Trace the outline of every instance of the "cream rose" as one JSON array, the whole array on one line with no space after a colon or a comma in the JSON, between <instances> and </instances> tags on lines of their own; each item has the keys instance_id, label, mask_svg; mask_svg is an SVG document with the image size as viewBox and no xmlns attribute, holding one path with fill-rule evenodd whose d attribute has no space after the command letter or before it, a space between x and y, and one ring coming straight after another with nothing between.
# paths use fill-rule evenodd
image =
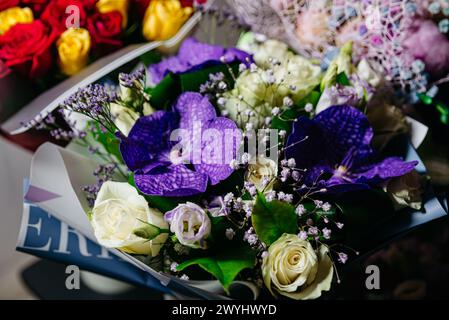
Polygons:
<instances>
[{"instance_id":1,"label":"cream rose","mask_svg":"<svg viewBox=\"0 0 449 320\"><path fill-rule=\"evenodd\" d=\"M422 200L423 189L422 182L423 178L415 171L413 171L401 177L394 178L390 180L384 190L391 196L398 208L406 207L410 207L416 210L420 210L422 206L423 198Z\"/></svg>"},{"instance_id":2,"label":"cream rose","mask_svg":"<svg viewBox=\"0 0 449 320\"><path fill-rule=\"evenodd\" d=\"M138 194L137 190L127 183L115 182L108 181L103 184L96 199L94 207L92 211L91 222L96 237L99 243L105 247L110 248L117 248L126 252L136 254L143 254L153 256L157 256L160 250L168 237L168 233L162 233L151 240L144 239L135 235L134 231L147 226L147 223L164 230L168 229L168 224L164 221L162 213L155 209L149 207L144 197Z\"/></svg>"},{"instance_id":3,"label":"cream rose","mask_svg":"<svg viewBox=\"0 0 449 320\"><path fill-rule=\"evenodd\" d=\"M296 103L305 97L320 83L321 77L321 68L313 64L306 59L289 52L280 65L274 66L271 70L260 68L256 70L247 70L241 73L237 79L233 90L230 91L224 96L226 100L225 109L229 112L229 117L237 123L240 127L244 127L250 121L253 125L254 129L260 128L264 123L266 117L272 117L271 112L274 107L282 107L284 98L289 97ZM249 118L247 114L249 112L254 114Z\"/></svg>"},{"instance_id":4,"label":"cream rose","mask_svg":"<svg viewBox=\"0 0 449 320\"><path fill-rule=\"evenodd\" d=\"M281 62L285 61L291 56L291 52L290 52L288 47L285 43L272 39L268 39L261 44L255 51L253 56L254 60L258 66L265 68L270 68L269 59L275 59Z\"/></svg>"},{"instance_id":5,"label":"cream rose","mask_svg":"<svg viewBox=\"0 0 449 320\"><path fill-rule=\"evenodd\" d=\"M301 239L297 235L284 234L269 247L267 256L263 258L262 271L263 279L266 286L273 295L279 294L296 300L315 299L321 296L321 291L327 291L330 289L333 276L333 267L332 262L328 254L328 248L323 245L318 248L317 254L309 242Z\"/></svg>"},{"instance_id":6,"label":"cream rose","mask_svg":"<svg viewBox=\"0 0 449 320\"><path fill-rule=\"evenodd\" d=\"M291 96L294 102L298 102L309 94L321 81L322 71L320 66L314 64L304 57L291 53L287 59L280 67L275 69L274 77L279 81L283 80L276 93L283 99L286 96ZM281 105L278 101L277 106Z\"/></svg>"},{"instance_id":7,"label":"cream rose","mask_svg":"<svg viewBox=\"0 0 449 320\"><path fill-rule=\"evenodd\" d=\"M274 179L276 178L278 171L278 166L276 162L270 159L263 156L258 156L256 162L249 165L245 175L245 180L251 183L255 186L258 191L263 192L261 191L268 192L272 190L274 183Z\"/></svg>"},{"instance_id":8,"label":"cream rose","mask_svg":"<svg viewBox=\"0 0 449 320\"><path fill-rule=\"evenodd\" d=\"M117 103L110 103L110 111L113 118L114 123L123 135L127 136L137 120L139 119L139 114L129 108L123 106Z\"/></svg>"}]
</instances>

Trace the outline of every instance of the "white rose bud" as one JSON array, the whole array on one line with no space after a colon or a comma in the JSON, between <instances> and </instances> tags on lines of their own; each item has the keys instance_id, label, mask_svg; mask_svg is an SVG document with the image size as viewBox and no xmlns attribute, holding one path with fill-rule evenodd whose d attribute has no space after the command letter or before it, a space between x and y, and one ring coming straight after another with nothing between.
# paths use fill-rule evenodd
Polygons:
<instances>
[{"instance_id":1,"label":"white rose bud","mask_svg":"<svg viewBox=\"0 0 449 320\"><path fill-rule=\"evenodd\" d=\"M101 245L108 248L117 248L126 252L136 254L143 254L153 256L157 256L160 250L168 237L168 233L161 233L160 231L168 230L168 224L164 221L162 213L155 209L149 207L147 202L143 196L139 195L136 189L127 183L116 182L108 181L103 184L96 199L92 212L91 223L93 227L96 238ZM150 226L153 231L153 239L144 238L134 235L135 231Z\"/></svg>"},{"instance_id":2,"label":"white rose bud","mask_svg":"<svg viewBox=\"0 0 449 320\"><path fill-rule=\"evenodd\" d=\"M188 201L186 204L180 204L174 209L165 214L165 220L170 223L170 231L174 233L180 243L188 247L206 249L207 245L206 240L210 234L211 230L211 222L206 212L199 206Z\"/></svg>"},{"instance_id":3,"label":"white rose bud","mask_svg":"<svg viewBox=\"0 0 449 320\"><path fill-rule=\"evenodd\" d=\"M391 197L394 201L397 208L410 207L416 210L420 210L422 207L423 198L422 200L423 188L423 183L422 185L423 178L415 171L413 171L403 176L391 179L386 186L385 190Z\"/></svg>"},{"instance_id":4,"label":"white rose bud","mask_svg":"<svg viewBox=\"0 0 449 320\"><path fill-rule=\"evenodd\" d=\"M110 103L110 111L113 118L114 123L121 132L127 137L135 123L139 118L139 114L136 112L128 108L116 103Z\"/></svg>"},{"instance_id":5,"label":"white rose bud","mask_svg":"<svg viewBox=\"0 0 449 320\"><path fill-rule=\"evenodd\" d=\"M249 182L255 186L258 191L263 192L261 191L267 192L271 191L274 183L274 179L277 175L278 171L278 166L276 162L270 159L263 156L258 156L255 163L251 163L248 167L247 171L245 175L245 181ZM267 181L270 183L267 185Z\"/></svg>"},{"instance_id":6,"label":"white rose bud","mask_svg":"<svg viewBox=\"0 0 449 320\"><path fill-rule=\"evenodd\" d=\"M322 291L327 291L330 289L333 276L333 267L332 262L328 254L328 248L323 245L318 249L317 254L309 242L300 238L296 235L284 234L269 247L267 256L263 259L262 270L263 279L266 286L273 295L279 294L296 300L315 299L321 296Z\"/></svg>"}]
</instances>

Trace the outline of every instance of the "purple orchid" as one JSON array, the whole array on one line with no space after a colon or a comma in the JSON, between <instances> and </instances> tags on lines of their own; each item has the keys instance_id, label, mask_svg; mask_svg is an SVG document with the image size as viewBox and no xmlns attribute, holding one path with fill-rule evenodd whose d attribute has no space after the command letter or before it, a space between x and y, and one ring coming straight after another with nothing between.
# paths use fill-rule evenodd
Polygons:
<instances>
[{"instance_id":1,"label":"purple orchid","mask_svg":"<svg viewBox=\"0 0 449 320\"><path fill-rule=\"evenodd\" d=\"M204 66L210 64L215 64L223 62L230 63L237 61L247 64L252 61L251 56L245 52L235 48L226 49L219 46L202 43L193 38L188 38L182 43L177 56L166 58L156 64L151 65L149 69L153 83L157 84L170 72L177 74L202 68Z\"/></svg>"},{"instance_id":2,"label":"purple orchid","mask_svg":"<svg viewBox=\"0 0 449 320\"><path fill-rule=\"evenodd\" d=\"M379 161L376 157L376 153L370 145L373 137L373 131L366 116L354 107L345 105L331 107L321 112L312 120L306 117L301 117L294 124L292 133L288 139L285 151L286 159L295 158L297 168L305 170L301 183L310 188L325 188L328 193L339 193L368 188L372 185L376 185L391 178L401 176L413 170L418 162L405 162L397 157L390 157Z\"/></svg>"},{"instance_id":3,"label":"purple orchid","mask_svg":"<svg viewBox=\"0 0 449 320\"><path fill-rule=\"evenodd\" d=\"M229 177L233 171L229 164L231 160L236 158L237 150L242 137L233 134L231 144L226 139L230 138L229 132L238 132L237 126L232 120L217 116L214 108L207 98L198 93L186 92L181 95L175 103L172 111L158 111L148 116L139 118L129 133L128 137L120 136L121 141L120 148L124 160L129 169L133 171L136 186L143 193L149 195L172 196L189 196L205 192L209 183L215 185ZM180 139L178 135L173 139L173 133L178 132L182 133Z\"/></svg>"}]
</instances>

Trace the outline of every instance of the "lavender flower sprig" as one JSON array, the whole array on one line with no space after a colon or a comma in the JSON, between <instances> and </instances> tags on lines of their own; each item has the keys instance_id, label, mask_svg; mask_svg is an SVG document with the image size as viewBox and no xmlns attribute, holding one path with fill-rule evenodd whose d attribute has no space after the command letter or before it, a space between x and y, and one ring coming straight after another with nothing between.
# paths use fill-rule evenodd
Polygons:
<instances>
[{"instance_id":1,"label":"lavender flower sprig","mask_svg":"<svg viewBox=\"0 0 449 320\"><path fill-rule=\"evenodd\" d=\"M69 110L83 114L101 124L105 128L112 133L115 133L118 129L114 123L109 104L117 100L118 99L117 94L113 91L108 90L105 86L98 84L92 84L80 89L77 92L64 101L64 103L60 106Z\"/></svg>"}]
</instances>

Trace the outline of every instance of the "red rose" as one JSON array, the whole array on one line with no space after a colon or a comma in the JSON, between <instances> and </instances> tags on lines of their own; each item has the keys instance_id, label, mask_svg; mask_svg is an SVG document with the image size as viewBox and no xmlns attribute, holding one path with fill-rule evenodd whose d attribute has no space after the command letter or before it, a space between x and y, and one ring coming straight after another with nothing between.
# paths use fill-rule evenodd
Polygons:
<instances>
[{"instance_id":1,"label":"red rose","mask_svg":"<svg viewBox=\"0 0 449 320\"><path fill-rule=\"evenodd\" d=\"M117 11L113 11L106 13L97 13L88 18L87 24L87 28L91 36L93 49L99 54L103 54L114 50L122 46L122 41L117 38L121 35L122 29L122 18L121 14Z\"/></svg>"},{"instance_id":2,"label":"red rose","mask_svg":"<svg viewBox=\"0 0 449 320\"><path fill-rule=\"evenodd\" d=\"M79 27L84 27L86 22L86 14L85 5L83 1L79 0L52 0L47 6L42 14L40 18L49 25L53 28L53 32L58 36L68 28L67 23L73 23L74 21L73 17L71 16L71 12L66 13L66 10L69 6L74 5L78 7L79 11ZM90 3L90 1L87 2Z\"/></svg>"},{"instance_id":3,"label":"red rose","mask_svg":"<svg viewBox=\"0 0 449 320\"><path fill-rule=\"evenodd\" d=\"M19 72L31 78L39 77L44 75L48 72L52 65L52 59L50 47L54 40L54 37L51 32L50 28L37 19L33 22L28 24L17 24L4 34L0 36L0 58L6 66L16 69Z\"/></svg>"},{"instance_id":4,"label":"red rose","mask_svg":"<svg viewBox=\"0 0 449 320\"><path fill-rule=\"evenodd\" d=\"M208 1L206 0L182 0L180 1L182 6L185 7L193 7L194 2L196 2L198 4L204 4Z\"/></svg>"},{"instance_id":5,"label":"red rose","mask_svg":"<svg viewBox=\"0 0 449 320\"><path fill-rule=\"evenodd\" d=\"M29 7L31 8L33 12L35 17L40 15L43 11L50 0L20 0L20 4L24 6Z\"/></svg>"},{"instance_id":6,"label":"red rose","mask_svg":"<svg viewBox=\"0 0 449 320\"><path fill-rule=\"evenodd\" d=\"M8 8L16 6L19 4L19 0L0 0L0 11L2 11Z\"/></svg>"}]
</instances>

